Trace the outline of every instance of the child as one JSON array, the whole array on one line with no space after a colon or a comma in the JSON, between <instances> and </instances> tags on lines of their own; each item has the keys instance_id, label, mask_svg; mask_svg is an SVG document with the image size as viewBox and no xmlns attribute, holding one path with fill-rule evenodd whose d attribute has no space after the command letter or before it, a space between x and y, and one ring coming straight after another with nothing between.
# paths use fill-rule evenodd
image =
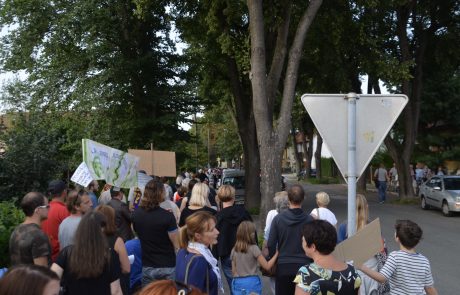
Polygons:
<instances>
[{"instance_id":1,"label":"child","mask_svg":"<svg viewBox=\"0 0 460 295\"><path fill-rule=\"evenodd\" d=\"M243 221L238 227L236 235L236 242L234 247L231 252L232 268L233 277L231 289L233 295L246 294L262 294L262 286L261 281L257 273L257 261L261 266L261 267L267 270L271 269L275 263L278 256L278 252L267 262L257 244L255 238L256 229L254 223L247 221Z\"/></svg>"},{"instance_id":2,"label":"child","mask_svg":"<svg viewBox=\"0 0 460 295\"><path fill-rule=\"evenodd\" d=\"M400 245L400 250L391 252L388 257L386 262L383 267L379 272L374 271L363 265L359 269L372 278L382 283L389 279L390 282L390 294L421 294L436 295L438 294L433 285L434 284L428 259L415 251L415 247L419 242L423 233L420 227L415 223L409 220L398 220L395 225L395 241Z\"/></svg>"},{"instance_id":3,"label":"child","mask_svg":"<svg viewBox=\"0 0 460 295\"><path fill-rule=\"evenodd\" d=\"M330 201L329 195L327 193L323 192L318 192L316 195L316 202L318 206L318 208L313 209L310 214L313 218L327 221L335 227L337 226L337 220L333 212L328 209L327 207Z\"/></svg>"}]
</instances>

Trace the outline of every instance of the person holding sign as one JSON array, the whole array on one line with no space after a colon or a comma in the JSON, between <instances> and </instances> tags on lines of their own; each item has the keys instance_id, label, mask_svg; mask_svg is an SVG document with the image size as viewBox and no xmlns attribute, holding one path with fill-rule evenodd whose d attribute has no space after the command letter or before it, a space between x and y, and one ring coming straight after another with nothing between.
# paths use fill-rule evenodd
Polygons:
<instances>
[{"instance_id":1,"label":"person holding sign","mask_svg":"<svg viewBox=\"0 0 460 295\"><path fill-rule=\"evenodd\" d=\"M305 255L312 258L313 262L303 266L299 270L294 280L296 284L295 295L333 294L340 295L348 295L357 294L361 283L361 278L353 266L345 263L336 259L332 254L335 248L337 238L336 229L329 222L322 220L314 220L304 225L302 233L302 245Z\"/></svg>"},{"instance_id":2,"label":"person holding sign","mask_svg":"<svg viewBox=\"0 0 460 295\"><path fill-rule=\"evenodd\" d=\"M415 247L422 238L423 231L417 224L409 220L397 220L395 227L395 241L400 245L400 250L391 252L383 268L378 272L363 265L359 269L375 280L382 283L390 280L390 294L419 294L438 295L437 291L434 287L430 264L427 258L421 254L416 252Z\"/></svg>"},{"instance_id":3,"label":"person holding sign","mask_svg":"<svg viewBox=\"0 0 460 295\"><path fill-rule=\"evenodd\" d=\"M369 222L369 210L367 200L365 196L361 194L356 194L356 232L357 232L364 228ZM375 292L380 295L387 294L389 289L388 283L384 283L380 284L375 281L369 277L365 274L361 273L362 283L359 293L361 295L372 294ZM382 268L386 260L387 252L382 238L382 248L380 252L375 255L365 262L365 265L368 267L378 271ZM348 238L347 227L347 223L345 222L339 226L338 235L338 244Z\"/></svg>"}]
</instances>

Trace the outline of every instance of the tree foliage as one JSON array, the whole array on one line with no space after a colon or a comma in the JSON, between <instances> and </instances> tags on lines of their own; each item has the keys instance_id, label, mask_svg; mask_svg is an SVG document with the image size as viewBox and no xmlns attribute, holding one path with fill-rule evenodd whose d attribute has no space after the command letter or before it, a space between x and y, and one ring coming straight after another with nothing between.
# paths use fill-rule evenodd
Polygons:
<instances>
[{"instance_id":1,"label":"tree foliage","mask_svg":"<svg viewBox=\"0 0 460 295\"><path fill-rule=\"evenodd\" d=\"M179 82L182 70L181 61L175 52L174 42L170 38L170 19L166 9L169 1L154 1L147 8L146 13L139 12L134 2L121 0L97 2L86 0L77 3L65 1L23 1L1 0L0 5L0 25L8 29L1 41L0 63L5 70L16 72L22 70L28 75L21 87L22 105L27 111L72 113L78 113L81 118L98 117L93 123L99 125L100 132L107 132L112 140L122 139L124 147L147 147L151 141L158 147L165 147L172 142L187 135L178 128L178 122L186 121L185 117L196 105L193 97L189 97Z\"/></svg>"}]
</instances>

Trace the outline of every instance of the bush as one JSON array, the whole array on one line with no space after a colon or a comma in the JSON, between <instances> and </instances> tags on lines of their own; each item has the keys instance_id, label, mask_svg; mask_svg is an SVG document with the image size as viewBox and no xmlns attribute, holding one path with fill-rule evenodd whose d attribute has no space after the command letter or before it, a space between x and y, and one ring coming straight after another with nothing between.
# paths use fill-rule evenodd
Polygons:
<instances>
[{"instance_id":1,"label":"bush","mask_svg":"<svg viewBox=\"0 0 460 295\"><path fill-rule=\"evenodd\" d=\"M24 215L22 211L15 206L15 200L8 201L4 201L0 202L0 267L8 266L10 261L9 248L9 241L11 233L18 224L22 223L24 219Z\"/></svg>"}]
</instances>

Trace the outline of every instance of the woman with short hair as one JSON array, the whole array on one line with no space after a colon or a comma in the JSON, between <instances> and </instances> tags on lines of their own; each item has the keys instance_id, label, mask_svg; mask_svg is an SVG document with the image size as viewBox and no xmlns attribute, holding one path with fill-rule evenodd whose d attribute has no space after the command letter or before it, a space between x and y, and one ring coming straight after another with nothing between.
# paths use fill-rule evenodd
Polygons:
<instances>
[{"instance_id":1,"label":"woman with short hair","mask_svg":"<svg viewBox=\"0 0 460 295\"><path fill-rule=\"evenodd\" d=\"M19 265L10 269L0 281L0 295L58 295L60 290L59 277L52 271L46 267L35 265Z\"/></svg>"},{"instance_id":2,"label":"woman with short hair","mask_svg":"<svg viewBox=\"0 0 460 295\"><path fill-rule=\"evenodd\" d=\"M340 295L357 295L361 283L361 279L354 267L336 259L332 253L336 246L337 235L336 230L329 222L322 220L314 220L304 225L302 232L302 246L305 252L305 255L313 259L312 263L302 266L299 270L294 280L296 284L295 295L333 294Z\"/></svg>"},{"instance_id":3,"label":"woman with short hair","mask_svg":"<svg viewBox=\"0 0 460 295\"><path fill-rule=\"evenodd\" d=\"M201 211L206 211L214 215L218 212L211 208L209 202L208 198L209 192L209 188L206 184L202 183L196 183L193 187L191 195L188 206L184 208L184 209L181 213L179 221L179 227L185 225L186 218L194 213Z\"/></svg>"},{"instance_id":4,"label":"woman with short hair","mask_svg":"<svg viewBox=\"0 0 460 295\"><path fill-rule=\"evenodd\" d=\"M103 233L103 230L107 222L105 216L98 212L88 212L82 219L77 229L74 239L74 244L63 249L60 253L56 261L50 268L62 279L62 284L65 291L64 294L71 295L75 294L100 295L118 295L122 294L119 277L120 277L120 264L117 255L114 250L110 248Z\"/></svg>"}]
</instances>

